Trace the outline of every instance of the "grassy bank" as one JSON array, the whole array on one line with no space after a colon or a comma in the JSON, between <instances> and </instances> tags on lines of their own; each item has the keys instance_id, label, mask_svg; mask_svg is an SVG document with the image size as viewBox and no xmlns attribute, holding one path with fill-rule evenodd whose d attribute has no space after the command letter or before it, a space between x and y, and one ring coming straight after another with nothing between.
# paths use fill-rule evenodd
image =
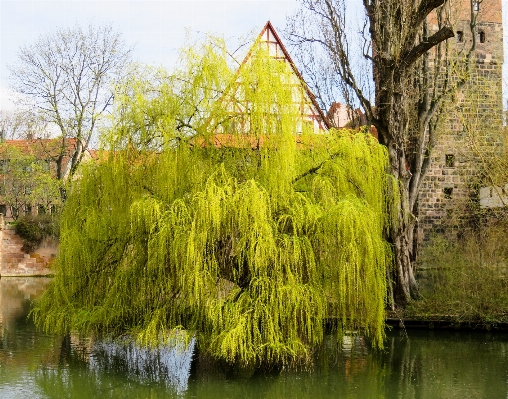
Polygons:
<instances>
[{"instance_id":1,"label":"grassy bank","mask_svg":"<svg viewBox=\"0 0 508 399\"><path fill-rule=\"evenodd\" d=\"M420 259L419 279L421 286L421 298L410 303L404 312L404 317L432 318L438 315L453 319L459 322L473 323L489 325L508 322L508 223L502 223L483 230L468 234L458 242L453 242L443 237L434 237L422 252Z\"/></svg>"}]
</instances>

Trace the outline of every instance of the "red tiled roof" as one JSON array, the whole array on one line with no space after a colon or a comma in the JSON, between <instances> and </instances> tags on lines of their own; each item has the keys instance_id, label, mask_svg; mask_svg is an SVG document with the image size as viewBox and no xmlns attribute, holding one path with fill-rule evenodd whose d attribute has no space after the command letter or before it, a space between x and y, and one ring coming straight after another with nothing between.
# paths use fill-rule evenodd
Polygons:
<instances>
[{"instance_id":1,"label":"red tiled roof","mask_svg":"<svg viewBox=\"0 0 508 399\"><path fill-rule=\"evenodd\" d=\"M32 139L28 140L7 140L0 144L0 155L4 152L7 147L15 147L23 153L27 155L31 155L39 159L48 159L57 157L62 149L62 139ZM67 138L65 141L65 155L69 157L72 151L76 146L77 139L73 138Z\"/></svg>"}]
</instances>

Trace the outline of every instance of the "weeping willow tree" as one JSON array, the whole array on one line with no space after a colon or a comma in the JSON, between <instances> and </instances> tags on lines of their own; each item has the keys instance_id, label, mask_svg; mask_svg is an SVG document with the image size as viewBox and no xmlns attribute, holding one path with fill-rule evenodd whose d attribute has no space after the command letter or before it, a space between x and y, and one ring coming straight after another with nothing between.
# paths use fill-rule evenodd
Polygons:
<instances>
[{"instance_id":1,"label":"weeping willow tree","mask_svg":"<svg viewBox=\"0 0 508 399\"><path fill-rule=\"evenodd\" d=\"M104 150L98 161L82 165L79 179L74 181L62 216L60 252L54 282L33 312L37 325L48 330L63 333L73 330L95 335L134 336L140 344L149 346L175 334L194 334L200 349L219 359L241 366L286 365L310 362L313 350L322 342L325 322L332 320L340 333L354 330L371 338L375 346L383 346L387 272L392 254L382 235L388 227L396 185L387 173L387 151L368 134L335 131L315 136L301 119L303 84L293 85L295 77L287 62L273 59L258 45L237 72L229 64L223 44L216 41L183 54L182 68L173 74L137 69L118 92L113 128L103 137Z\"/></svg>"}]
</instances>

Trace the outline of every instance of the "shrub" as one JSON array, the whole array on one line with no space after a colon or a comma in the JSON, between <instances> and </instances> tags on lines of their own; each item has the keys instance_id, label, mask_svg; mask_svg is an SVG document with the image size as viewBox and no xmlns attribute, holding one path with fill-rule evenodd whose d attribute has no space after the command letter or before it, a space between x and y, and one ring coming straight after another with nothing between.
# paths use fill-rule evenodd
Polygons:
<instances>
[{"instance_id":1,"label":"shrub","mask_svg":"<svg viewBox=\"0 0 508 399\"><path fill-rule=\"evenodd\" d=\"M429 280L428 289L422 292L422 300L415 301L409 306L408 312L421 316L426 315L443 315L456 317L458 321L483 324L493 324L501 322L508 322L508 245L506 238L508 224L501 223L483 230L469 233L459 242L451 242L444 237L435 237L422 253L421 261L425 266Z\"/></svg>"},{"instance_id":2,"label":"shrub","mask_svg":"<svg viewBox=\"0 0 508 399\"><path fill-rule=\"evenodd\" d=\"M27 215L18 219L15 225L15 231L23 240L23 245L22 250L29 253L36 249L46 237L58 237L59 233L59 225L57 216L44 214L45 215Z\"/></svg>"}]
</instances>

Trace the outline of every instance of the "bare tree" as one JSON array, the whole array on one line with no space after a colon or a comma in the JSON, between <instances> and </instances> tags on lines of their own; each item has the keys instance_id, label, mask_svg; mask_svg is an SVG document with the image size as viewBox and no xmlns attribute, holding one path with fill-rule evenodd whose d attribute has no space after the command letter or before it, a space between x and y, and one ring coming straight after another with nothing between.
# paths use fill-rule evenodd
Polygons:
<instances>
[{"instance_id":1,"label":"bare tree","mask_svg":"<svg viewBox=\"0 0 508 399\"><path fill-rule=\"evenodd\" d=\"M0 110L0 128L2 140L11 140L22 139L26 140L36 138L49 138L50 134L50 130L48 128L48 123L40 118L36 113L30 110L18 109L11 111Z\"/></svg>"},{"instance_id":2,"label":"bare tree","mask_svg":"<svg viewBox=\"0 0 508 399\"><path fill-rule=\"evenodd\" d=\"M318 48L329 60L333 72L345 87L340 87L346 100L353 94L365 112L368 119L377 129L380 143L387 147L390 159L391 172L400 182L400 206L398 219L389 232L389 239L393 246L395 267L391 278L395 289L391 291L392 303L405 303L418 294L414 265L416 254L414 235L417 219L418 194L429 163L429 155L435 142L436 128L444 101L449 95L466 82L468 75L469 61L476 45L476 34L472 35L471 46L461 54L453 53L447 39L454 37L451 14L453 10L449 0L363 0L364 24L360 31L360 38L364 41L355 47L360 49L362 57L371 64L374 83L374 102L363 84L366 76L359 72L351 56L351 37L349 28L352 18L346 11L346 0L302 0L302 8L289 22L287 31L289 39L299 48L302 54L315 54L308 47ZM466 18L471 21L470 30L475 32L476 16L475 9L476 1L465 0L471 11L466 11ZM453 67L460 64L465 68L463 74L456 74ZM460 54L462 63L455 62Z\"/></svg>"},{"instance_id":3,"label":"bare tree","mask_svg":"<svg viewBox=\"0 0 508 399\"><path fill-rule=\"evenodd\" d=\"M59 29L53 33L40 37L34 44L22 47L19 52L17 64L10 67L12 82L12 88L22 95L20 101L36 109L39 116L47 123L56 125L61 139L60 149L54 160L57 166L57 179L63 179L74 174L85 152L89 147L100 119L112 104L113 96L113 86L129 59L131 50L126 48L120 36L109 26L102 27L90 26L85 30L78 26L71 28ZM67 156L70 150L72 155Z\"/></svg>"}]
</instances>

